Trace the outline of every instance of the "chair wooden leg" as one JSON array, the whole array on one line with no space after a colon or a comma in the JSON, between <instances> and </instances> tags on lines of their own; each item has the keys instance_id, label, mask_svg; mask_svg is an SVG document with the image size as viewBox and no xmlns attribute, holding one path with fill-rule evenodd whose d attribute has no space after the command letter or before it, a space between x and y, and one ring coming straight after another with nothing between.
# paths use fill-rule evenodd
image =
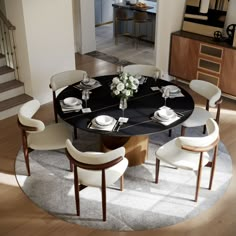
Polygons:
<instances>
[{"instance_id":1,"label":"chair wooden leg","mask_svg":"<svg viewBox=\"0 0 236 236\"><path fill-rule=\"evenodd\" d=\"M198 170L197 181L196 185L195 200L193 201L197 202L198 198L199 189L200 185L201 176L202 164L202 157L203 153L201 151L200 157Z\"/></svg>"},{"instance_id":2,"label":"chair wooden leg","mask_svg":"<svg viewBox=\"0 0 236 236\"><path fill-rule=\"evenodd\" d=\"M106 221L106 185L105 174L105 170L102 170L102 205L103 217L103 221Z\"/></svg>"},{"instance_id":3,"label":"chair wooden leg","mask_svg":"<svg viewBox=\"0 0 236 236\"><path fill-rule=\"evenodd\" d=\"M30 171L29 158L29 149L27 143L27 137L25 131L22 131L22 140L23 150L26 166L26 167L28 175L29 176L31 175Z\"/></svg>"},{"instance_id":4,"label":"chair wooden leg","mask_svg":"<svg viewBox=\"0 0 236 236\"><path fill-rule=\"evenodd\" d=\"M74 183L75 195L76 207L77 215L80 216L80 206L79 195L80 187L78 181L78 177L77 168L75 168L74 171Z\"/></svg>"},{"instance_id":5,"label":"chair wooden leg","mask_svg":"<svg viewBox=\"0 0 236 236\"><path fill-rule=\"evenodd\" d=\"M204 125L203 128L203 134L206 134L206 125Z\"/></svg>"},{"instance_id":6,"label":"chair wooden leg","mask_svg":"<svg viewBox=\"0 0 236 236\"><path fill-rule=\"evenodd\" d=\"M73 165L71 161L69 161L70 165L70 171L73 172Z\"/></svg>"},{"instance_id":7,"label":"chair wooden leg","mask_svg":"<svg viewBox=\"0 0 236 236\"><path fill-rule=\"evenodd\" d=\"M214 176L215 168L217 153L218 149L218 145L216 145L216 147L214 149L214 153L213 157L211 170L210 179L209 185L208 189L211 190Z\"/></svg>"},{"instance_id":8,"label":"chair wooden leg","mask_svg":"<svg viewBox=\"0 0 236 236\"><path fill-rule=\"evenodd\" d=\"M120 190L123 191L124 187L124 176L123 174L120 178Z\"/></svg>"},{"instance_id":9,"label":"chair wooden leg","mask_svg":"<svg viewBox=\"0 0 236 236\"><path fill-rule=\"evenodd\" d=\"M181 126L181 136L185 136L185 129L187 129L183 126Z\"/></svg>"},{"instance_id":10,"label":"chair wooden leg","mask_svg":"<svg viewBox=\"0 0 236 236\"><path fill-rule=\"evenodd\" d=\"M160 160L156 158L156 173L155 171L156 175L155 178L155 182L157 185L159 178L159 170L160 164Z\"/></svg>"},{"instance_id":11,"label":"chair wooden leg","mask_svg":"<svg viewBox=\"0 0 236 236\"><path fill-rule=\"evenodd\" d=\"M78 128L74 127L74 138L77 139L77 129Z\"/></svg>"},{"instance_id":12,"label":"chair wooden leg","mask_svg":"<svg viewBox=\"0 0 236 236\"><path fill-rule=\"evenodd\" d=\"M29 161L29 151L28 147L23 147L24 156L26 165L26 167L28 175L29 177L31 175Z\"/></svg>"},{"instance_id":13,"label":"chair wooden leg","mask_svg":"<svg viewBox=\"0 0 236 236\"><path fill-rule=\"evenodd\" d=\"M57 111L56 102L56 94L54 90L53 93L53 101L54 113L55 123L58 123Z\"/></svg>"}]
</instances>

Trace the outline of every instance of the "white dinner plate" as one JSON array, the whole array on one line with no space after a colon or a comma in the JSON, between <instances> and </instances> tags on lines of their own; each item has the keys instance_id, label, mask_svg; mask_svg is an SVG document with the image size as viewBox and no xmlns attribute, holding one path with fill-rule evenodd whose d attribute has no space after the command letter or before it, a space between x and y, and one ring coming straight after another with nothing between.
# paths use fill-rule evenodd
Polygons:
<instances>
[{"instance_id":1,"label":"white dinner plate","mask_svg":"<svg viewBox=\"0 0 236 236\"><path fill-rule=\"evenodd\" d=\"M180 88L176 87L178 86L173 85L169 85L164 87L166 88L164 89L168 88L170 93L179 93L180 92Z\"/></svg>"},{"instance_id":2,"label":"white dinner plate","mask_svg":"<svg viewBox=\"0 0 236 236\"><path fill-rule=\"evenodd\" d=\"M66 106L75 106L83 103L82 102L80 99L79 99L75 97L68 97L64 99L63 102Z\"/></svg>"},{"instance_id":3,"label":"white dinner plate","mask_svg":"<svg viewBox=\"0 0 236 236\"><path fill-rule=\"evenodd\" d=\"M95 119L96 124L100 125L101 126L107 126L111 124L112 124L112 123L114 120L114 118L110 116L106 115L99 115L101 116L97 116Z\"/></svg>"}]
</instances>

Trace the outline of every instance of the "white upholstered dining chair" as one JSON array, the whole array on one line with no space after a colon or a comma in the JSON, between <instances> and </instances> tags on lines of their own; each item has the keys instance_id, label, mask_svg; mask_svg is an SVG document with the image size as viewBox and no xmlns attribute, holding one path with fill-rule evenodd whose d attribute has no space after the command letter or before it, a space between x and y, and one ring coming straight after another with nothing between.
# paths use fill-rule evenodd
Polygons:
<instances>
[{"instance_id":1,"label":"white upholstered dining chair","mask_svg":"<svg viewBox=\"0 0 236 236\"><path fill-rule=\"evenodd\" d=\"M192 114L191 115L187 120L182 123L181 131L181 135L184 136L185 134L185 130L186 128L202 126L204 127L203 133L205 133L206 127L206 121L210 118L212 118L212 114L210 112L209 108L213 108L216 107L216 116L215 120L219 125L220 113L220 108L222 101L221 94L221 90L215 85L209 82L201 80L192 80L189 85L191 89L192 90L202 96L206 101L206 105L205 109L201 107L195 106L195 107Z\"/></svg>"},{"instance_id":2,"label":"white upholstered dining chair","mask_svg":"<svg viewBox=\"0 0 236 236\"><path fill-rule=\"evenodd\" d=\"M214 175L217 153L218 149L219 135L219 129L218 125L214 119L211 118L207 120L206 124L208 135L201 137L187 137L181 136L170 141L165 144L159 148L156 152L156 175L155 182L158 183L159 176L159 172L160 160L161 160L175 167L190 170L197 171L197 177L195 197L194 201L198 201L198 195L200 184L201 173L202 167L210 163L211 167L211 171L209 185L209 191L212 187L213 179ZM213 157L211 161L208 152L214 148Z\"/></svg>"},{"instance_id":3,"label":"white upholstered dining chair","mask_svg":"<svg viewBox=\"0 0 236 236\"><path fill-rule=\"evenodd\" d=\"M90 186L97 187L101 188L102 197L102 201L103 221L106 221L106 187L114 183L120 178L120 190L123 191L123 175L128 165L128 161L125 157L125 148L121 147L111 151L105 153L95 152L81 152L73 146L70 140L66 140L66 154L70 161L74 166L74 179L75 197L77 214L79 217L80 213L79 192L82 186Z\"/></svg>"},{"instance_id":4,"label":"white upholstered dining chair","mask_svg":"<svg viewBox=\"0 0 236 236\"><path fill-rule=\"evenodd\" d=\"M63 123L56 123L45 126L45 125L41 120L33 118L33 117L40 107L40 104L38 100L34 99L34 100L29 101L22 105L18 113L18 125L21 130L22 136L22 140L24 156L26 164L27 172L30 177L29 152L35 150L48 150L65 149L65 141L68 139L72 139L72 135L71 128L67 124ZM72 165L71 168L72 170Z\"/></svg>"},{"instance_id":5,"label":"white upholstered dining chair","mask_svg":"<svg viewBox=\"0 0 236 236\"><path fill-rule=\"evenodd\" d=\"M82 70L69 70L67 71L66 71L59 73L56 74L51 77L49 87L52 89L53 101L54 112L55 122L58 123L57 109L56 102L57 93L63 88L64 88L73 84L81 81L84 77L85 76L87 76L87 72ZM77 130L75 126L74 128L74 135L76 139L77 137Z\"/></svg>"},{"instance_id":6,"label":"white upholstered dining chair","mask_svg":"<svg viewBox=\"0 0 236 236\"><path fill-rule=\"evenodd\" d=\"M128 65L122 68L124 73L128 73L134 76L137 75L141 75L145 76L158 78L160 74L160 68L159 70L156 66L150 65L135 64L131 65Z\"/></svg>"}]
</instances>

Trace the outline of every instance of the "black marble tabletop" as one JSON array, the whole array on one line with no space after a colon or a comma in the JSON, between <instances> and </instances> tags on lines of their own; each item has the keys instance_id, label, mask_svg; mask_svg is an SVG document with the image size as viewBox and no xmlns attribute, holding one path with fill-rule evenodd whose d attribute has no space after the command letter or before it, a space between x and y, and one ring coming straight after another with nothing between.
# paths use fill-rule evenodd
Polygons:
<instances>
[{"instance_id":1,"label":"black marble tabletop","mask_svg":"<svg viewBox=\"0 0 236 236\"><path fill-rule=\"evenodd\" d=\"M129 118L128 122L120 128L119 132L113 131L103 131L88 128L88 125L95 116L102 115L108 115L113 117L118 120L122 116L122 112L119 108L119 103L120 99L111 95L110 85L113 78L118 75L109 75L97 77L95 79L101 82L102 86L92 90L87 106L90 107L92 112L88 113L82 113L82 111L77 112L65 113L62 112L59 101L67 97L76 97L81 99L82 94L80 90L74 86L70 86L64 89L57 97L57 106L59 115L63 120L80 129L92 132L114 136L125 136L148 135L155 133L164 131L174 127L180 124L190 116L194 107L194 102L190 94L181 87L181 91L184 97L168 98L166 105L171 108L176 112L183 114L180 119L167 126L152 120L151 119L155 111L164 105L164 99L160 91L152 91L151 87L156 86L160 87L172 84L173 83L159 79L156 81L152 78L147 79L146 83L139 85L138 92L128 99L128 106L125 112L125 117Z\"/></svg>"}]
</instances>

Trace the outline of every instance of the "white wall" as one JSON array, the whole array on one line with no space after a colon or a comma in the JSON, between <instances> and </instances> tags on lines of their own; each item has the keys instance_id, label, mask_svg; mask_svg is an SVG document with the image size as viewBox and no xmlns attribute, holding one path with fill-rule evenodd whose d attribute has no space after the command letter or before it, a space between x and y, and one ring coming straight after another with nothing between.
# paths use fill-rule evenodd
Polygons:
<instances>
[{"instance_id":1,"label":"white wall","mask_svg":"<svg viewBox=\"0 0 236 236\"><path fill-rule=\"evenodd\" d=\"M52 95L49 86L50 77L54 74L66 70L75 69L73 18L72 4L72 0L17 0L7 0L6 3L7 15L17 29L16 36L20 78L26 84L26 93L40 100L41 103L45 103L52 100Z\"/></svg>"},{"instance_id":2,"label":"white wall","mask_svg":"<svg viewBox=\"0 0 236 236\"><path fill-rule=\"evenodd\" d=\"M166 75L168 71L169 59L170 41L170 37L172 32L180 30L182 26L183 16L185 8L185 0L159 0L158 7L157 6L156 29L156 34L155 43L156 47L155 52L156 62L156 66L160 68L164 73ZM167 79L169 78L164 78Z\"/></svg>"},{"instance_id":3,"label":"white wall","mask_svg":"<svg viewBox=\"0 0 236 236\"><path fill-rule=\"evenodd\" d=\"M231 0L230 2L229 0L229 7L227 13L225 25L225 27L226 29L229 24L236 24L236 2L235 0Z\"/></svg>"},{"instance_id":4,"label":"white wall","mask_svg":"<svg viewBox=\"0 0 236 236\"><path fill-rule=\"evenodd\" d=\"M95 15L94 4L94 0L74 0L74 17L75 45L76 51L81 53L82 54L96 50L95 26Z\"/></svg>"}]
</instances>

